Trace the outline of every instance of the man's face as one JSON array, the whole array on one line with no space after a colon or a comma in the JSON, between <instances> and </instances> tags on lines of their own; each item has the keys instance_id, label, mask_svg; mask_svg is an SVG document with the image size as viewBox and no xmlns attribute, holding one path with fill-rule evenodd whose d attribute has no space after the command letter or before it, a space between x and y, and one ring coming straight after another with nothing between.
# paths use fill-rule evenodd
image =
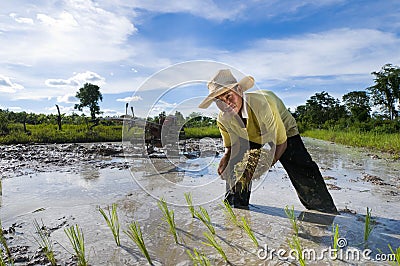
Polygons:
<instances>
[{"instance_id":1,"label":"man's face","mask_svg":"<svg viewBox=\"0 0 400 266\"><path fill-rule=\"evenodd\" d=\"M230 113L234 114L238 114L242 107L243 103L242 95L240 87L237 87L235 91L234 90L230 90L221 95L217 97L215 101L217 106L221 111Z\"/></svg>"}]
</instances>

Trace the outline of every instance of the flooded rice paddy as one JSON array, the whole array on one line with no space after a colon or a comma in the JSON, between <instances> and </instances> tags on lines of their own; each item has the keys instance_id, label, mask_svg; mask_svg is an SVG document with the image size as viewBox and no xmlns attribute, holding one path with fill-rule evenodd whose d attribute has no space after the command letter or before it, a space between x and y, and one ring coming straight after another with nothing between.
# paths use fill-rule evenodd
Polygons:
<instances>
[{"instance_id":1,"label":"flooded rice paddy","mask_svg":"<svg viewBox=\"0 0 400 266\"><path fill-rule=\"evenodd\" d=\"M293 206L299 222L299 237L302 248L307 251L306 264L313 265L386 265L389 253L388 243L394 248L400 247L400 162L391 160L383 155L322 141L304 138L306 146L319 166L341 215L330 215L306 211L299 201L287 175L279 163L262 179L254 183L249 210L234 209L235 214L246 219L251 227L260 247L255 246L244 230L232 224L221 206L225 185L215 172L221 156L205 155L197 159L142 158L125 150L125 157L120 143L105 144L23 145L1 146L2 194L0 198L0 216L6 241L12 252L16 265L43 265L48 263L38 248L33 221L42 221L54 243L55 256L59 265L76 265L71 245L63 229L78 224L84 233L86 252L90 265L145 265L147 261L135 244L121 231L121 246L117 248L111 232L98 209L116 203L122 231L127 230L127 226L134 220L140 224L146 246L155 265L194 265L186 251L195 249L202 251L214 265L227 265L215 249L204 244L207 240L203 234L209 230L199 219L193 218L185 203L184 193L191 192L196 210L201 204L208 212L216 232L215 238L224 251L231 265L298 265L288 244L294 234L291 223L285 213L285 206ZM169 208L174 211L179 241L179 245L175 243L157 203L162 196L169 204ZM330 253L332 248L332 224L338 225L342 248L336 254L338 259ZM363 241L366 207L372 209L373 229L367 241Z\"/></svg>"}]
</instances>

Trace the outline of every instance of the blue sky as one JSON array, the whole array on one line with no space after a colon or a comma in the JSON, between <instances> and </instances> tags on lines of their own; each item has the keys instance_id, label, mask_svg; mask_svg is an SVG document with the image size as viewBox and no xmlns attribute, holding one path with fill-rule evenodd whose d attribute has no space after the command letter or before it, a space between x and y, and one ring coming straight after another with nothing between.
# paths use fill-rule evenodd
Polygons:
<instances>
[{"instance_id":1,"label":"blue sky","mask_svg":"<svg viewBox=\"0 0 400 266\"><path fill-rule=\"evenodd\" d=\"M63 113L70 114L76 101L75 94L86 81L100 86L103 97L101 108L105 115L122 115L125 111L125 102L131 102L137 115L144 116L151 110L182 111L186 116L191 112L202 112L196 106L207 93L205 81L214 75L220 62L241 74L254 76L256 83L256 89L272 89L292 110L317 92L326 91L339 100L347 92L364 89L373 84L372 71L378 71L386 63L400 65L400 0L368 1L319 0L275 1L213 1L209 0L165 1L137 0L133 1L111 0L96 1L86 0L42 0L34 1L17 0L0 2L0 108L19 112L56 113L55 103L59 105ZM210 68L202 68L201 81L179 86L170 81L185 81L165 74L164 80L153 81L153 74L191 60L209 60L216 63ZM217 110L213 107L205 112L212 115ZM190 68L184 71L189 79L193 77L189 72Z\"/></svg>"}]
</instances>

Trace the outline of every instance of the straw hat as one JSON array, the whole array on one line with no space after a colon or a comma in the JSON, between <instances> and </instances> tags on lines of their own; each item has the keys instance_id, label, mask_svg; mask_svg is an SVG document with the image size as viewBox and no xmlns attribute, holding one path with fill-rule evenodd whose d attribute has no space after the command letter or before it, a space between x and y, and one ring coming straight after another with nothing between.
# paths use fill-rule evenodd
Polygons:
<instances>
[{"instance_id":1,"label":"straw hat","mask_svg":"<svg viewBox=\"0 0 400 266\"><path fill-rule=\"evenodd\" d=\"M240 86L244 92L254 86L254 78L250 76L245 77L238 82L229 69L221 69L216 75L207 85L209 90L209 95L202 101L198 107L205 109L209 107L209 106L215 98L229 90L234 88L236 85L240 85Z\"/></svg>"}]
</instances>

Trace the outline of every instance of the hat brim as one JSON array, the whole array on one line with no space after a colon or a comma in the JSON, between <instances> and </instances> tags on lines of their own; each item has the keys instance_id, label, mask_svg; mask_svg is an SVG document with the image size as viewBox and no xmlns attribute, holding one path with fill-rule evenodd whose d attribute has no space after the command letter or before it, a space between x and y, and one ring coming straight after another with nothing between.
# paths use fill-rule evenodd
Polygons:
<instances>
[{"instance_id":1,"label":"hat brim","mask_svg":"<svg viewBox=\"0 0 400 266\"><path fill-rule=\"evenodd\" d=\"M200 103L198 107L204 109L208 108L211 104L212 102L215 98L231 89L233 89L236 85L240 85L240 88L241 86L243 92L253 87L254 85L254 78L250 76L246 76L238 82L236 83L231 84L228 86L223 87L217 91L211 93Z\"/></svg>"}]
</instances>

